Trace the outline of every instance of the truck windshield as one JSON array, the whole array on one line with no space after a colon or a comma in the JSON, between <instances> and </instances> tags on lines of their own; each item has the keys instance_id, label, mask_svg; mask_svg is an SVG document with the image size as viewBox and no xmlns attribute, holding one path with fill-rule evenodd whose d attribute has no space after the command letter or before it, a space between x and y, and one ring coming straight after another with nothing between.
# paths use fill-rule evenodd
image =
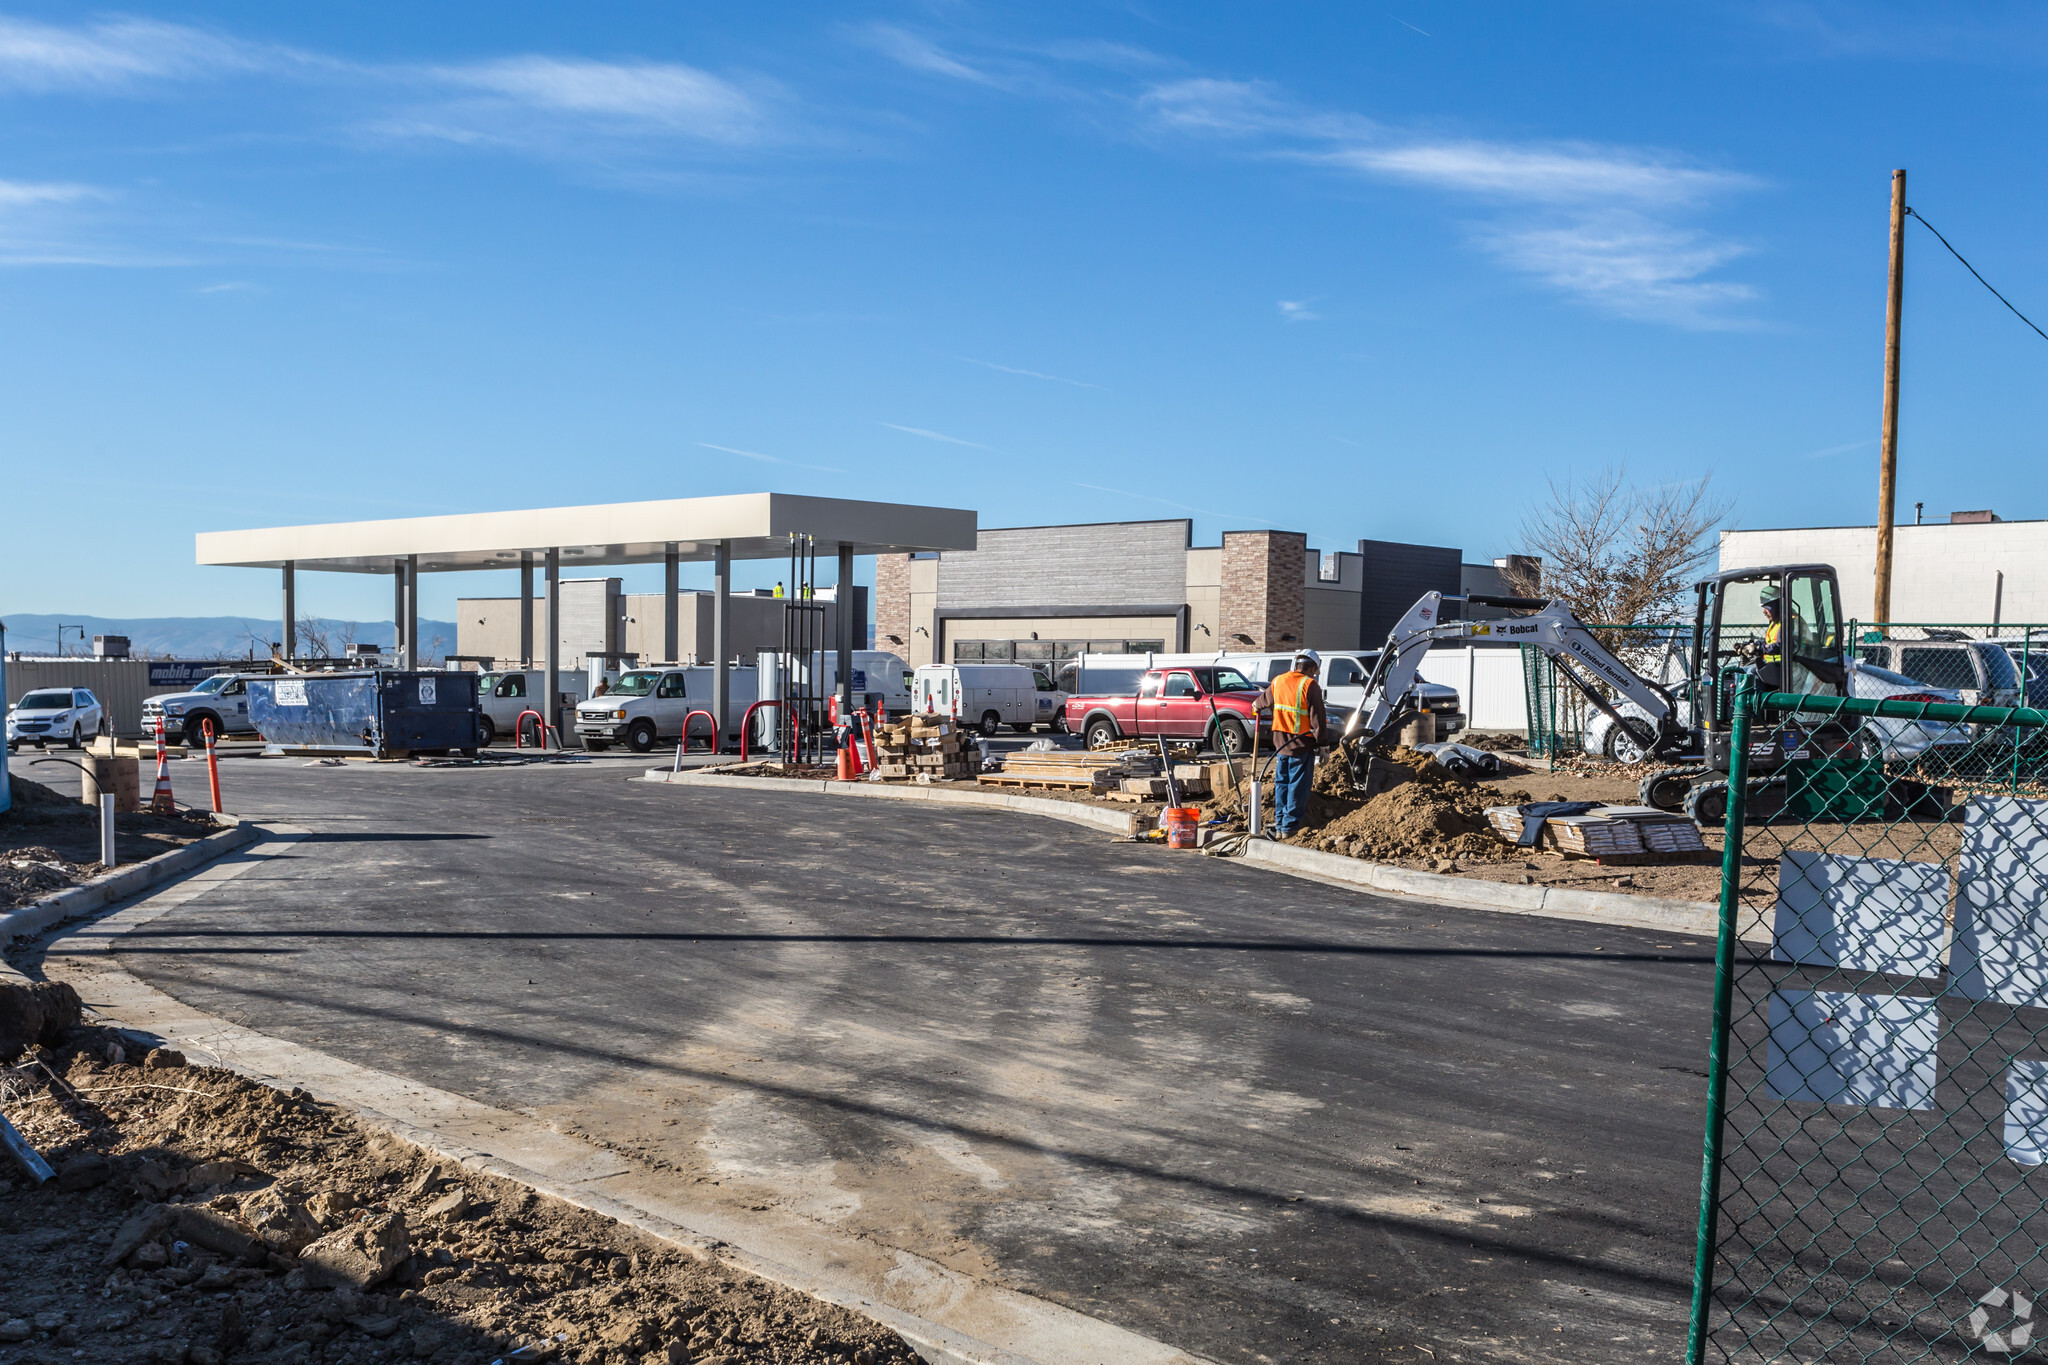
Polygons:
<instances>
[{"instance_id":1,"label":"truck windshield","mask_svg":"<svg viewBox=\"0 0 2048 1365\"><path fill-rule=\"evenodd\" d=\"M648 696L662 675L659 671L634 671L624 673L609 690L611 696Z\"/></svg>"},{"instance_id":2,"label":"truck windshield","mask_svg":"<svg viewBox=\"0 0 2048 1365\"><path fill-rule=\"evenodd\" d=\"M1228 668L1215 669L1213 690L1217 692L1229 692L1256 691L1261 690L1236 670Z\"/></svg>"},{"instance_id":3,"label":"truck windshield","mask_svg":"<svg viewBox=\"0 0 2048 1365\"><path fill-rule=\"evenodd\" d=\"M196 694L207 694L216 693L232 678L233 674L220 674L208 678L196 686L192 691Z\"/></svg>"}]
</instances>

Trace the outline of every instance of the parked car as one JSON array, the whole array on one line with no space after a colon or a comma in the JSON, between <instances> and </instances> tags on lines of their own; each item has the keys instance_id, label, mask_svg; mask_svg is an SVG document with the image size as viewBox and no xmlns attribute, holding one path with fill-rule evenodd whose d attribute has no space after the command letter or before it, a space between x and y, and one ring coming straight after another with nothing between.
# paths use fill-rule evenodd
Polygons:
<instances>
[{"instance_id":1,"label":"parked car","mask_svg":"<svg viewBox=\"0 0 2048 1365\"><path fill-rule=\"evenodd\" d=\"M1867 716L1857 731L1863 756L1903 762L1918 758L1933 748L1952 750L1969 747L1974 741L1971 727L1960 724ZM1961 704L1964 698L1958 689L1936 687L1874 664L1852 659L1848 664L1849 696L1863 699ZM1639 736L1596 711L1581 734L1584 751L1630 765L1644 760L1646 755ZM1615 708L1623 717L1636 719L1648 728L1648 715L1632 702L1622 701ZM1690 698L1678 696L1680 725L1691 725Z\"/></svg>"},{"instance_id":2,"label":"parked car","mask_svg":"<svg viewBox=\"0 0 2048 1365\"><path fill-rule=\"evenodd\" d=\"M478 679L478 689L481 714L479 744L488 746L501 736L512 737L518 717L529 709L545 716L547 710L541 703L545 685L545 669L517 669L485 672ZM584 679L574 672L560 672L557 683L572 707L583 702Z\"/></svg>"},{"instance_id":3,"label":"parked car","mask_svg":"<svg viewBox=\"0 0 2048 1365\"><path fill-rule=\"evenodd\" d=\"M952 716L992 737L1006 724L1019 732L1028 732L1040 724L1051 726L1064 714L1066 695L1053 689L1047 676L1025 664L984 663L928 664L915 669L911 682L911 711L916 714Z\"/></svg>"},{"instance_id":4,"label":"parked car","mask_svg":"<svg viewBox=\"0 0 2048 1365\"><path fill-rule=\"evenodd\" d=\"M1855 646L1856 659L1936 688L1955 689L1968 705L2011 706L2021 705L2021 682L2009 648L1999 642L1957 638L1866 642Z\"/></svg>"},{"instance_id":5,"label":"parked car","mask_svg":"<svg viewBox=\"0 0 2048 1365\"><path fill-rule=\"evenodd\" d=\"M166 736L193 748L204 748L204 729L210 722L215 739L230 735L253 735L257 734L248 712L247 678L231 672L221 672L204 680L188 692L146 698L141 711L144 738L153 738L161 716Z\"/></svg>"},{"instance_id":6,"label":"parked car","mask_svg":"<svg viewBox=\"0 0 2048 1365\"><path fill-rule=\"evenodd\" d=\"M9 709L6 720L6 737L8 752L15 752L21 743L30 743L39 749L46 748L50 740L62 740L71 749L81 748L85 740L101 733L105 722L104 709L93 693L86 688L44 688L29 692Z\"/></svg>"},{"instance_id":7,"label":"parked car","mask_svg":"<svg viewBox=\"0 0 2048 1365\"><path fill-rule=\"evenodd\" d=\"M2025 642L2007 642L2003 646L2021 679L2024 706L2035 709L2048 709L2048 639Z\"/></svg>"},{"instance_id":8,"label":"parked car","mask_svg":"<svg viewBox=\"0 0 2048 1365\"><path fill-rule=\"evenodd\" d=\"M1133 695L1068 696L1065 705L1066 728L1085 737L1088 748L1101 747L1121 738L1163 738L1196 740L1219 752L1227 742L1231 754L1250 753L1253 735L1260 729L1254 702L1261 688L1233 665L1212 663L1175 666L1147 671L1139 678Z\"/></svg>"}]
</instances>

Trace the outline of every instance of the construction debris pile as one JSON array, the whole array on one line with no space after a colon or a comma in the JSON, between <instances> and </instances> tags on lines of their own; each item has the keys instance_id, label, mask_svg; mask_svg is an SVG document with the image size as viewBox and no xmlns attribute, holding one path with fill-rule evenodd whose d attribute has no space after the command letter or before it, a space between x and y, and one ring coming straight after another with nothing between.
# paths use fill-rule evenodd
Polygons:
<instances>
[{"instance_id":1,"label":"construction debris pile","mask_svg":"<svg viewBox=\"0 0 2048 1365\"><path fill-rule=\"evenodd\" d=\"M933 780L972 780L980 770L979 752L952 717L912 715L901 721L883 725L877 735L875 771L884 779L927 777Z\"/></svg>"},{"instance_id":2,"label":"construction debris pile","mask_svg":"<svg viewBox=\"0 0 2048 1365\"><path fill-rule=\"evenodd\" d=\"M1232 767L1222 762L1173 762L1170 769L1172 781L1169 791L1168 765L1155 748L1132 747L1086 751L1028 750L1006 756L1000 772L981 774L983 785L1063 789L1121 802L1165 802L1176 796L1184 805L1199 802L1230 788ZM1240 778L1250 770L1249 760L1239 760L1234 767Z\"/></svg>"},{"instance_id":3,"label":"construction debris pile","mask_svg":"<svg viewBox=\"0 0 2048 1365\"><path fill-rule=\"evenodd\" d=\"M419 1360L444 1365L555 1361L583 1365L734 1365L752 1361L810 1365L910 1365L917 1358L899 1338L860 1316L753 1278L569 1205L441 1161L297 1090L287 1094L93 1027L65 1027L59 1017L34 1032L44 1041L0 1077L5 1110L57 1173L47 1184L0 1179L0 1346L9 1360L309 1365Z\"/></svg>"}]
</instances>

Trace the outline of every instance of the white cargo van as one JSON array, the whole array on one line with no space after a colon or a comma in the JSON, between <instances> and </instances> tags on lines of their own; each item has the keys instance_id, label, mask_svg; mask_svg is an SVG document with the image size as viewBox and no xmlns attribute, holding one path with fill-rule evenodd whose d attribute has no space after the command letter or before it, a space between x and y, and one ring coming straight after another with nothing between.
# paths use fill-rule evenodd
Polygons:
<instances>
[{"instance_id":1,"label":"white cargo van","mask_svg":"<svg viewBox=\"0 0 2048 1365\"><path fill-rule=\"evenodd\" d=\"M1024 664L936 664L917 667L911 683L911 710L918 714L951 715L986 735L995 735L1004 723L1023 733L1040 724L1051 726L1064 712L1066 693L1053 690L1042 674Z\"/></svg>"},{"instance_id":2,"label":"white cargo van","mask_svg":"<svg viewBox=\"0 0 2048 1365\"><path fill-rule=\"evenodd\" d=\"M711 710L715 669L710 665L627 668L605 694L577 704L574 731L585 747L598 752L620 742L636 753L648 753L661 741L676 741L690 712ZM745 710L757 697L757 670L751 666L728 668L728 734L719 747L736 738ZM708 738L711 728L701 717L692 725L691 736Z\"/></svg>"},{"instance_id":3,"label":"white cargo van","mask_svg":"<svg viewBox=\"0 0 2048 1365\"><path fill-rule=\"evenodd\" d=\"M479 744L488 745L498 738L512 739L517 718L528 709L546 715L547 709L542 703L546 675L543 669L484 671L478 678L478 695L481 713ZM585 687L582 676L562 671L558 676L558 685L563 697L562 704L572 707L583 699Z\"/></svg>"}]
</instances>

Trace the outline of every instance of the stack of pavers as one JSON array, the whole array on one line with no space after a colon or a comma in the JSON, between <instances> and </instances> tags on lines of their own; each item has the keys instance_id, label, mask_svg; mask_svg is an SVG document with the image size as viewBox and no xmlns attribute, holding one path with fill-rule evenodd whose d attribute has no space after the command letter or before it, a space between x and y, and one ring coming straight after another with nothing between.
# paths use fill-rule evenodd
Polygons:
<instances>
[{"instance_id":1,"label":"stack of pavers","mask_svg":"<svg viewBox=\"0 0 2048 1365\"><path fill-rule=\"evenodd\" d=\"M972 779L979 770L979 753L952 717L913 715L899 722L884 725L879 732L876 754L877 771L882 778Z\"/></svg>"},{"instance_id":2,"label":"stack of pavers","mask_svg":"<svg viewBox=\"0 0 2048 1365\"><path fill-rule=\"evenodd\" d=\"M1552 816L1545 821L1537 847L1564 854L1608 861L1620 860L1653 861L1658 855L1679 855L1703 852L1707 848L1697 828L1687 817L1649 807L1606 805L1580 815ZM1519 842L1525 822L1517 806L1496 806L1485 811L1489 824L1509 842Z\"/></svg>"}]
</instances>

